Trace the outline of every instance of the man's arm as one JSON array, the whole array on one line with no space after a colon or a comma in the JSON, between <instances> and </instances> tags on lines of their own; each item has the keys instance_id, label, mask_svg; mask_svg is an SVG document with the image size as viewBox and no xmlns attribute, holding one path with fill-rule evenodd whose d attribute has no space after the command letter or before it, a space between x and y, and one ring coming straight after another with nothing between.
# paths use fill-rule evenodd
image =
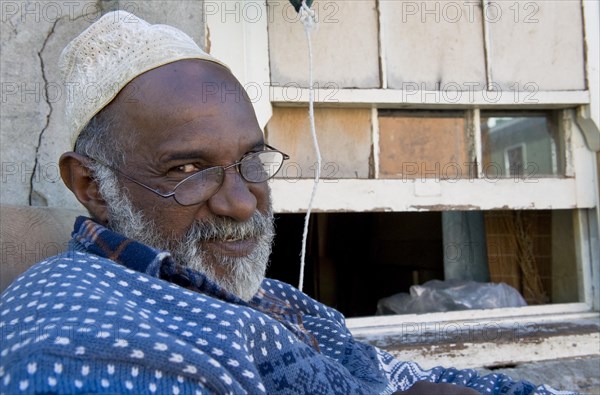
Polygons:
<instances>
[{"instance_id":1,"label":"man's arm","mask_svg":"<svg viewBox=\"0 0 600 395\"><path fill-rule=\"evenodd\" d=\"M479 395L479 392L469 388L446 383L433 383L425 381L419 381L414 384L408 390L395 392L393 395L467 395Z\"/></svg>"},{"instance_id":2,"label":"man's arm","mask_svg":"<svg viewBox=\"0 0 600 395\"><path fill-rule=\"evenodd\" d=\"M419 365L413 362L399 361L385 351L378 349L378 358L390 382L398 385L395 394L402 394L413 395L422 393L445 394L447 389L455 390L460 392L451 392L451 394L462 394L469 395L477 393L489 395L501 394L522 395L559 395L576 394L575 392L559 391L544 385L537 386L527 381L516 381L504 374L494 373L482 376L475 369L462 369L437 367L427 370L422 369ZM418 387L412 389L413 385Z\"/></svg>"}]
</instances>

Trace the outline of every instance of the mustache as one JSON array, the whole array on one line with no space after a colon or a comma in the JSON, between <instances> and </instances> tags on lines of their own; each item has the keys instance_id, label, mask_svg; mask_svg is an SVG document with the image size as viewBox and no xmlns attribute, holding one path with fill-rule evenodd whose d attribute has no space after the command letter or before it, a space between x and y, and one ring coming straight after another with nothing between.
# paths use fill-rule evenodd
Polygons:
<instances>
[{"instance_id":1,"label":"mustache","mask_svg":"<svg viewBox=\"0 0 600 395\"><path fill-rule=\"evenodd\" d=\"M274 234L274 221L273 214L270 210L266 213L254 212L251 218L243 222L239 222L227 217L214 217L194 222L188 231L186 237L187 240L193 240L202 241L215 240L222 241L255 238L272 237Z\"/></svg>"}]
</instances>

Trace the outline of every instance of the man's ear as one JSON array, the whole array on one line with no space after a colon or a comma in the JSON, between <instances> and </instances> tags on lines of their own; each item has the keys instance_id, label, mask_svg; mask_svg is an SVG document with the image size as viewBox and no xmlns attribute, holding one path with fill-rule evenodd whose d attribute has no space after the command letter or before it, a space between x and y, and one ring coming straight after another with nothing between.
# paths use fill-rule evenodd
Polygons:
<instances>
[{"instance_id":1,"label":"man's ear","mask_svg":"<svg viewBox=\"0 0 600 395\"><path fill-rule=\"evenodd\" d=\"M104 225L108 224L108 214L105 202L101 195L96 181L94 180L92 172L87 165L91 159L74 152L66 152L60 157L59 164L61 177L66 186L71 190L77 199L92 215L95 220Z\"/></svg>"}]
</instances>

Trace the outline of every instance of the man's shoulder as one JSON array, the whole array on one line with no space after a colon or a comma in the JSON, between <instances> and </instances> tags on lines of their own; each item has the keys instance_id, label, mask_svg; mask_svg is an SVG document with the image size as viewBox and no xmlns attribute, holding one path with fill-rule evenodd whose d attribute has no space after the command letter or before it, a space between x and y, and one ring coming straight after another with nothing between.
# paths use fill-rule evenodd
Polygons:
<instances>
[{"instance_id":1,"label":"man's shoulder","mask_svg":"<svg viewBox=\"0 0 600 395\"><path fill-rule=\"evenodd\" d=\"M10 294L16 291L32 287L36 288L45 287L49 284L52 286L67 279L76 280L80 277L82 278L88 273L96 271L101 268L118 268L120 265L113 261L90 253L69 249L69 250L36 263L19 276L15 280L6 290L1 297L4 302Z\"/></svg>"},{"instance_id":2,"label":"man's shoulder","mask_svg":"<svg viewBox=\"0 0 600 395\"><path fill-rule=\"evenodd\" d=\"M42 301L42 299L51 300L69 295L82 296L86 302L97 300L116 302L122 306L126 301L131 305L145 301L151 307L153 298L166 303L176 297L183 300L191 298L202 300L213 298L186 289L157 277L131 269L112 260L88 252L71 250L44 260L34 265L13 282L2 295L1 302L3 306L8 306L34 300ZM72 303L77 300L71 299Z\"/></svg>"},{"instance_id":3,"label":"man's shoulder","mask_svg":"<svg viewBox=\"0 0 600 395\"><path fill-rule=\"evenodd\" d=\"M316 300L311 297L290 284L271 278L266 278L261 285L261 292L265 295L271 295L282 301L303 314L315 317L319 317L336 320L339 324L345 325L345 318L339 311ZM262 305L266 302L263 296Z\"/></svg>"},{"instance_id":4,"label":"man's shoulder","mask_svg":"<svg viewBox=\"0 0 600 395\"><path fill-rule=\"evenodd\" d=\"M112 319L106 312L110 310L114 316L129 317L132 310L143 308L152 311L168 305L175 299L189 302L194 299L211 299L155 277L128 268L109 259L85 252L71 250L40 262L29 269L10 285L2 295L0 301L0 325L8 325L13 322L25 327L40 323L53 322L57 325L69 322L80 322L87 313L103 317L96 322ZM35 317L38 322L31 322L31 317Z\"/></svg>"},{"instance_id":5,"label":"man's shoulder","mask_svg":"<svg viewBox=\"0 0 600 395\"><path fill-rule=\"evenodd\" d=\"M7 289L0 302L0 340L2 344L0 371L13 364L14 370L27 370L30 362L69 360L79 370L100 360L106 366L129 366L138 363L160 370L177 372L179 355L189 360L202 361L208 371L219 370L211 367L208 353L198 351L197 336L202 334L205 341L215 346L226 342L218 336L231 326L235 326L240 315L236 307L203 294L197 293L143 273L136 272L110 260L86 253L70 251L38 263ZM173 360L168 369L164 358L165 354Z\"/></svg>"}]
</instances>

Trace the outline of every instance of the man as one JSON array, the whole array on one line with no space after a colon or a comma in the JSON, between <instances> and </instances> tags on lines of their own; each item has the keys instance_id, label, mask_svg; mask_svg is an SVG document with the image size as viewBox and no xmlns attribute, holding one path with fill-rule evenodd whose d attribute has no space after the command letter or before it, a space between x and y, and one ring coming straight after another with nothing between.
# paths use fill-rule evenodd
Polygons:
<instances>
[{"instance_id":1,"label":"man","mask_svg":"<svg viewBox=\"0 0 600 395\"><path fill-rule=\"evenodd\" d=\"M40 393L279 394L389 394L405 390L409 393L554 393L551 389L513 381L503 375L478 376L475 371L437 368L425 372L413 363L399 362L383 351L354 341L340 313L315 301L289 285L264 278L274 231L268 184L288 156L266 144L251 105L238 81L225 66L199 49L188 36L169 26L151 25L123 11L107 14L72 41L62 53L60 65L66 80L76 87L74 101L67 103L67 120L75 141L74 152L64 153L59 162L64 182L92 216L76 220L70 251L42 262L20 277L2 296L0 315L2 334L0 385L2 394ZM85 97L89 85L101 92L93 101Z\"/></svg>"}]
</instances>

